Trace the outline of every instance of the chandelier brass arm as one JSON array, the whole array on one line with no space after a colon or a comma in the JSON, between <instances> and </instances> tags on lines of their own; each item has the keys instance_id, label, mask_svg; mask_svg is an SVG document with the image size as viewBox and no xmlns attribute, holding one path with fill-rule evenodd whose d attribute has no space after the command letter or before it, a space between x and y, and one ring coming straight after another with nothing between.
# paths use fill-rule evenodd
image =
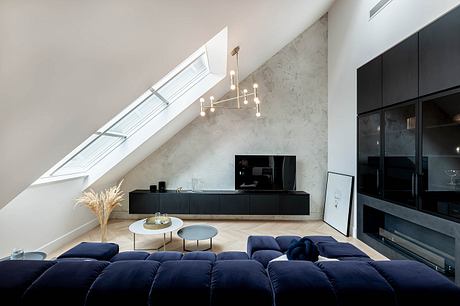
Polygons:
<instances>
[{"instance_id":1,"label":"chandelier brass arm","mask_svg":"<svg viewBox=\"0 0 460 306\"><path fill-rule=\"evenodd\" d=\"M230 90L236 92L236 96L231 98L223 99L215 101L214 95L209 97L209 105L205 105L205 101L204 97L200 98L200 114L203 118L206 114L205 110L209 109L210 112L215 112L216 108L227 109L256 109L256 117L261 117L260 106L259 90L257 82L253 84L253 91L250 93L246 88L240 91L239 78L239 53L240 47L238 46L231 51L231 55L236 58L236 71L232 70L229 72L230 78ZM252 97L253 102L256 106L241 107L241 100L243 100L243 105L248 105L249 103L248 97ZM236 102L236 104L230 106L222 105L218 104L229 103L231 102Z\"/></svg>"}]
</instances>

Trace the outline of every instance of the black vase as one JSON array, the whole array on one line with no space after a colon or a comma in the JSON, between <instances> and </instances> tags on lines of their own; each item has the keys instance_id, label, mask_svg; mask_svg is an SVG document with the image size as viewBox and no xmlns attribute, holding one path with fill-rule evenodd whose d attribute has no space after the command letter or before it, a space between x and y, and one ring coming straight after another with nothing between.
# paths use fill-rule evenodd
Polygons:
<instances>
[{"instance_id":1,"label":"black vase","mask_svg":"<svg viewBox=\"0 0 460 306\"><path fill-rule=\"evenodd\" d=\"M166 185L165 181L161 181L158 183L159 191L160 192L166 192Z\"/></svg>"},{"instance_id":2,"label":"black vase","mask_svg":"<svg viewBox=\"0 0 460 306\"><path fill-rule=\"evenodd\" d=\"M150 192L157 192L157 185L150 185Z\"/></svg>"}]
</instances>

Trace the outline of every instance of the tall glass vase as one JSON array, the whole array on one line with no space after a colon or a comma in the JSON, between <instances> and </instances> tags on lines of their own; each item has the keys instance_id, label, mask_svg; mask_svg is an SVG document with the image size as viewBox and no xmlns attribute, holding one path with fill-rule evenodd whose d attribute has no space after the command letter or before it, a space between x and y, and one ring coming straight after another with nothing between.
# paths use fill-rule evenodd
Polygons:
<instances>
[{"instance_id":1,"label":"tall glass vase","mask_svg":"<svg viewBox=\"0 0 460 306\"><path fill-rule=\"evenodd\" d=\"M101 241L102 242L107 242L107 222L102 222L100 225Z\"/></svg>"}]
</instances>

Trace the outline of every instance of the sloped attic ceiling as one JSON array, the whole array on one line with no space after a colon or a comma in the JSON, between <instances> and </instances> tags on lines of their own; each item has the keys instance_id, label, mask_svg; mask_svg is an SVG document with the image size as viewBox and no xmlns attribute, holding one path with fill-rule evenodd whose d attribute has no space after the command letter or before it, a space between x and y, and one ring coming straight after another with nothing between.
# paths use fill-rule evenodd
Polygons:
<instances>
[{"instance_id":1,"label":"sloped attic ceiling","mask_svg":"<svg viewBox=\"0 0 460 306\"><path fill-rule=\"evenodd\" d=\"M160 0L61 1L57 0L23 1L6 0L0 2L0 149L0 167L2 174L0 185L0 208L6 204L94 132L138 97L144 91L226 26L229 31L229 49L240 44L242 59L240 72L243 78L294 38L326 12L334 0L293 0L289 1L273 0L232 1L216 0ZM227 92L227 84L223 82L212 90L218 96Z\"/></svg>"}]
</instances>

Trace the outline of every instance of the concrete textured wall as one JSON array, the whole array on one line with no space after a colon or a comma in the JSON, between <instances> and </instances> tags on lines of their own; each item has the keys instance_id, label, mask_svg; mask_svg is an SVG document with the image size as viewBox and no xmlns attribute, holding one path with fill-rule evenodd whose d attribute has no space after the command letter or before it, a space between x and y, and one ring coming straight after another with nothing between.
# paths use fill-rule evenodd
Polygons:
<instances>
[{"instance_id":1,"label":"concrete textured wall","mask_svg":"<svg viewBox=\"0 0 460 306\"><path fill-rule=\"evenodd\" d=\"M311 218L318 219L322 217L327 165L327 46L328 24L327 16L324 16L241 82L241 88L251 89L253 81L259 83L262 118L256 119L255 110L218 110L213 114L207 114L204 118L198 117L161 147L125 175L124 191L128 192L135 189L145 189L161 180L166 180L168 189L174 189L180 186L187 190L192 188L192 178L202 179L204 189L234 189L234 154L292 154L297 156L297 190L303 190L311 194ZM126 200L119 212L128 211L128 204ZM244 62L244 46L242 46L240 60Z\"/></svg>"}]
</instances>

